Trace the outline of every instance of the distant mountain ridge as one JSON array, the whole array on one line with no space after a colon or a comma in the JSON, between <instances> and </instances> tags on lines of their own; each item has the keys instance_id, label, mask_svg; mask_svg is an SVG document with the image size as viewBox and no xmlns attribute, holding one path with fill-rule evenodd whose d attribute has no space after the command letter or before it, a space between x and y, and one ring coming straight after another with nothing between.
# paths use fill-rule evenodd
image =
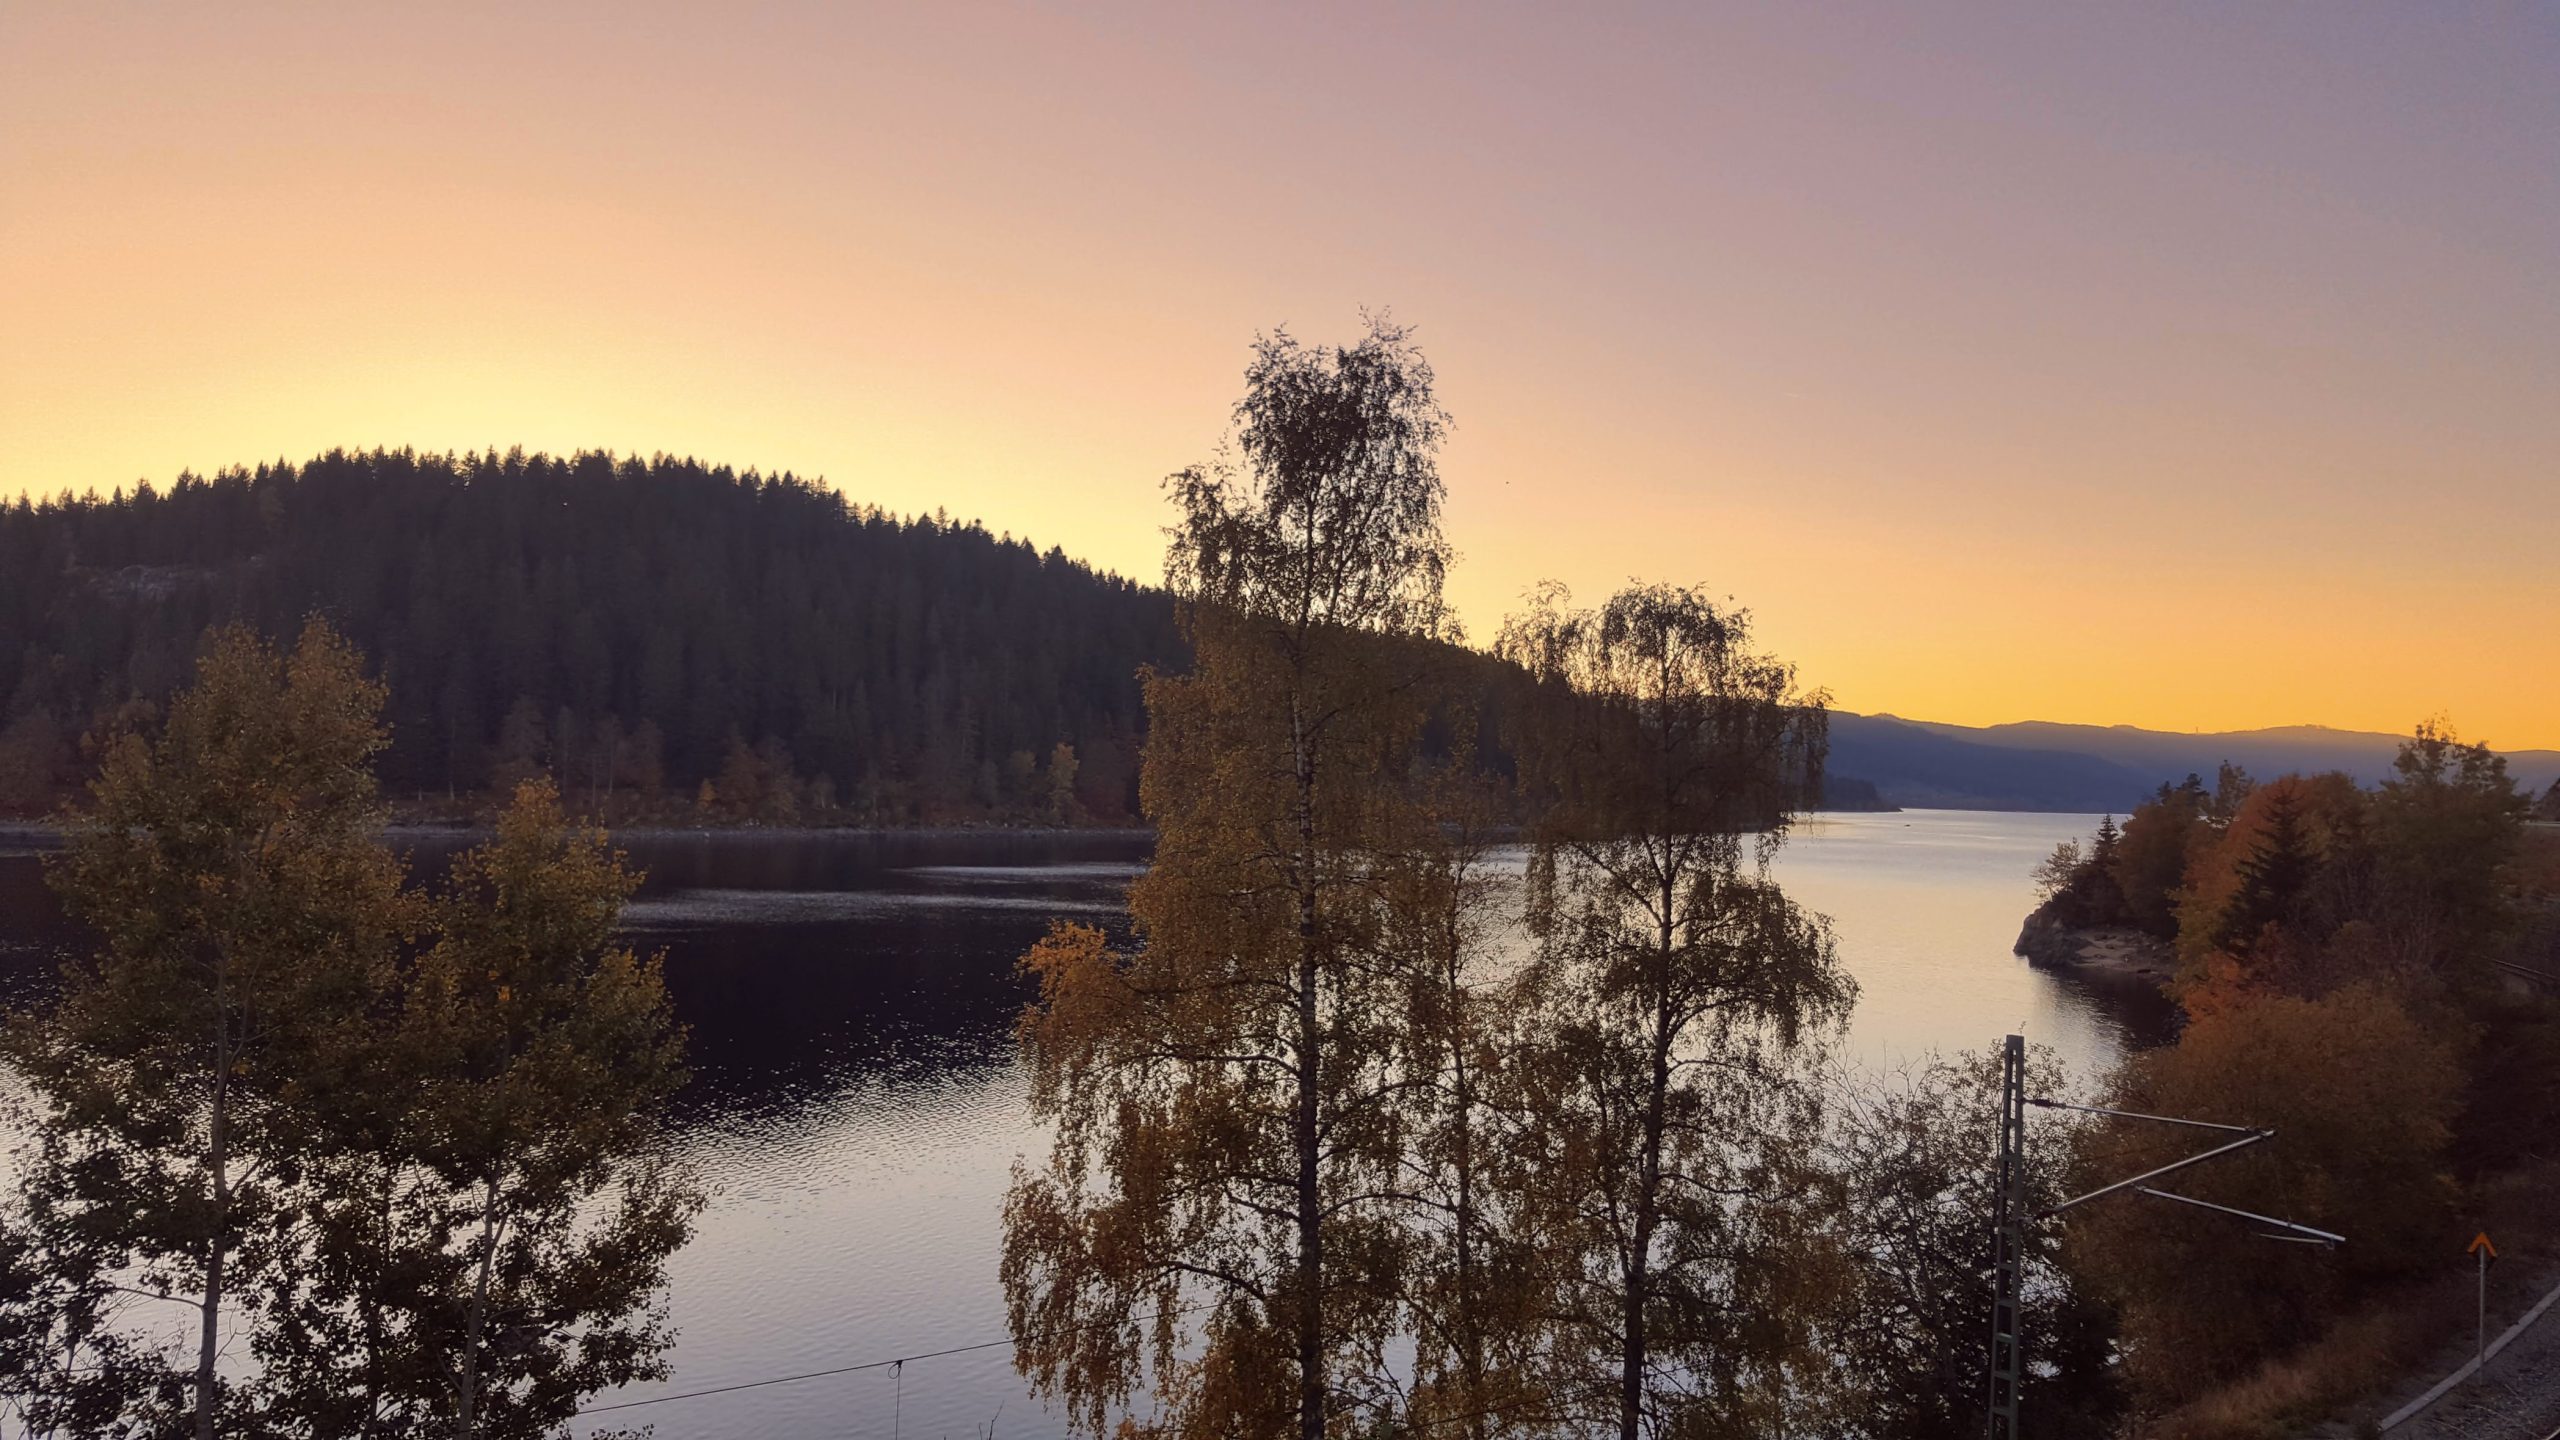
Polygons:
<instances>
[{"instance_id":1,"label":"distant mountain ridge","mask_svg":"<svg viewBox=\"0 0 2560 1440\"><path fill-rule=\"evenodd\" d=\"M2031 721L1979 727L1837 711L1832 718L1831 770L1872 783L1887 803L1918 807L2123 813L2162 784L2195 773L2210 780L2226 760L2261 778L2288 772L2341 771L2368 785L2385 778L2404 736L2307 725L2211 733L2163 732L2122 725L2107 726ZM2503 751L2519 788L2536 795L2560 777L2560 750Z\"/></svg>"}]
</instances>

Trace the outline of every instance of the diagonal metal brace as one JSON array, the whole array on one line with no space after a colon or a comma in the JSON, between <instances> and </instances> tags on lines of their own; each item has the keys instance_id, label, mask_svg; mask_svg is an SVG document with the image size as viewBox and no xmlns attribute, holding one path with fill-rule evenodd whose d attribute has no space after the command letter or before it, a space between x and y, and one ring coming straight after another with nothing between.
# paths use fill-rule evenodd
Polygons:
<instances>
[{"instance_id":1,"label":"diagonal metal brace","mask_svg":"<svg viewBox=\"0 0 2560 1440\"><path fill-rule=\"evenodd\" d=\"M2042 1210L2038 1215L2038 1219L2046 1219L2093 1200L2130 1188L2139 1188L2145 1182L2273 1138L2276 1132L2272 1130L2257 1130L2249 1132L2241 1139L2113 1183Z\"/></svg>"},{"instance_id":2,"label":"diagonal metal brace","mask_svg":"<svg viewBox=\"0 0 2560 1440\"><path fill-rule=\"evenodd\" d=\"M2142 1186L2137 1188L2140 1193L2162 1199L2219 1212L2296 1233L2288 1235L2270 1235L2263 1238L2318 1244L2332 1248L2345 1243L2346 1237L2295 1223L2203 1200Z\"/></svg>"},{"instance_id":3,"label":"diagonal metal brace","mask_svg":"<svg viewBox=\"0 0 2560 1440\"><path fill-rule=\"evenodd\" d=\"M2253 1127L2179 1117L2164 1116L2074 1103L2046 1098L2028 1097L2023 1103L2047 1109L2065 1110L2110 1117L2141 1120L2242 1134L2254 1133Z\"/></svg>"}]
</instances>

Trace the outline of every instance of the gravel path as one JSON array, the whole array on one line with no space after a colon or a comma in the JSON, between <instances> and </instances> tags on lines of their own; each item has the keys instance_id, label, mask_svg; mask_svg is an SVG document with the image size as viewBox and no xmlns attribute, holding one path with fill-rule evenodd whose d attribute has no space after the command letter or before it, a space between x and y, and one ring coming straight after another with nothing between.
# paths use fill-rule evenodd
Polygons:
<instances>
[{"instance_id":1,"label":"gravel path","mask_svg":"<svg viewBox=\"0 0 2560 1440\"><path fill-rule=\"evenodd\" d=\"M2487 1364L2485 1370L2454 1389L2427 1410L2389 1433L2392 1440L2544 1440L2560 1427L2560 1305L2556 1307Z\"/></svg>"}]
</instances>

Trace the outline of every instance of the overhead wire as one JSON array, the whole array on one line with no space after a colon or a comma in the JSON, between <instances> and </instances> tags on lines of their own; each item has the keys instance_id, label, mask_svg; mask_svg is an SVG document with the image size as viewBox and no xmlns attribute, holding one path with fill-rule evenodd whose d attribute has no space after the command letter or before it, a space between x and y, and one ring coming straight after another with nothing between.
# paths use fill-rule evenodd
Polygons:
<instances>
[{"instance_id":1,"label":"overhead wire","mask_svg":"<svg viewBox=\"0 0 2560 1440\"><path fill-rule=\"evenodd\" d=\"M737 1392L887 1368L902 1370L906 1363L956 1356L1016 1344L1015 1338L1008 1337L940 1349L670 1394L642 1397L583 1408L575 1413L584 1416ZM1128 1320L1095 1320L1084 1325L1059 1327L1053 1333L1128 1323L1151 1323L1208 1308L1212 1302L1199 1302Z\"/></svg>"},{"instance_id":2,"label":"overhead wire","mask_svg":"<svg viewBox=\"0 0 2560 1440\"><path fill-rule=\"evenodd\" d=\"M960 1346L665 1395L643 1397L584 1408L574 1413L580 1417L683 1400L710 1397L822 1378L889 1368L901 1375L900 1406L904 1364L971 1353L1015 1344L1010 1337ZM1532 1406L1547 1406L1616 1392L1614 1384L1556 1395L1531 1395L1470 1411L1432 1416L1411 1427L1413 1433L1425 1433L1476 1420L1493 1418ZM1215 1302L1200 1302L1138 1318L1142 1323L1203 1310ZM1090 1326L1124 1323L1117 1321L1093 1321Z\"/></svg>"}]
</instances>

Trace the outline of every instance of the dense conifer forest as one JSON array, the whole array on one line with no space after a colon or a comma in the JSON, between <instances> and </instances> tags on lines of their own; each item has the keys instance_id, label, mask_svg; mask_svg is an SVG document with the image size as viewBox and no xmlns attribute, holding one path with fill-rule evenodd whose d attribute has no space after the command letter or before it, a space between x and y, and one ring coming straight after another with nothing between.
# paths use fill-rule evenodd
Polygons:
<instances>
[{"instance_id":1,"label":"dense conifer forest","mask_svg":"<svg viewBox=\"0 0 2560 1440\"><path fill-rule=\"evenodd\" d=\"M189 675L208 626L235 619L280 636L323 614L369 656L388 687L392 741L380 767L388 795L427 810L482 811L532 773L550 771L573 803L621 818L908 823L998 819L1110 822L1132 817L1142 714L1138 670L1184 659L1165 594L967 521L889 515L814 482L664 457L422 454L401 450L338 454L0 510L0 809L28 814L51 805L82 775L81 736L159 703Z\"/></svg>"}]
</instances>

